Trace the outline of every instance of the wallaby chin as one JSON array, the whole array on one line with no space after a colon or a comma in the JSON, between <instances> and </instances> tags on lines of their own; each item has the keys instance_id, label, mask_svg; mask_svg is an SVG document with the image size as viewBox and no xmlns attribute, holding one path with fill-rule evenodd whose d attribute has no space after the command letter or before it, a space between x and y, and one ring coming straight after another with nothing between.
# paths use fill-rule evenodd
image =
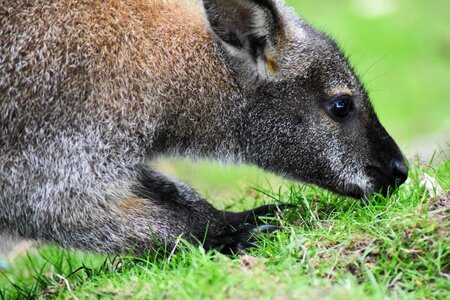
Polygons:
<instances>
[{"instance_id":1,"label":"wallaby chin","mask_svg":"<svg viewBox=\"0 0 450 300\"><path fill-rule=\"evenodd\" d=\"M92 1L71 0L29 1L25 6L21 1L7 0L1 3L8 11L0 16L0 229L24 238L55 242L65 247L112 253L134 250L137 254L164 246L169 250L177 245L177 238L182 237L194 243L202 240L206 249L217 248L226 253L254 246L252 233L274 230L257 224L258 217L272 214L280 207L266 206L238 214L216 210L190 187L152 169L147 161L159 155L170 154L240 161L354 197L366 197L380 189L397 186L407 179L407 167L397 146L379 122L364 88L336 43L330 38L309 25L281 0L204 0L194 4L189 1L130 0Z\"/></svg>"}]
</instances>

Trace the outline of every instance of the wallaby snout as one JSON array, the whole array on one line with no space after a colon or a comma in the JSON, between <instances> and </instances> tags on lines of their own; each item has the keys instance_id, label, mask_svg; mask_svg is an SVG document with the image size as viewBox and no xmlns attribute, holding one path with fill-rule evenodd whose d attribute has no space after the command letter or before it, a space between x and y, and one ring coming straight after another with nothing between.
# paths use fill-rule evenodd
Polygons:
<instances>
[{"instance_id":1,"label":"wallaby snout","mask_svg":"<svg viewBox=\"0 0 450 300\"><path fill-rule=\"evenodd\" d=\"M367 144L359 150L367 156L366 161L365 172L370 179L367 189L364 196L369 196L374 193L379 193L386 196L405 182L408 177L408 169L407 162L396 143L386 131L375 116L375 114L368 114L372 116L366 126L366 138ZM366 148L368 151L364 152Z\"/></svg>"},{"instance_id":2,"label":"wallaby snout","mask_svg":"<svg viewBox=\"0 0 450 300\"><path fill-rule=\"evenodd\" d=\"M378 167L374 166L370 166L366 168L367 173L373 176L375 184L374 183L373 192L369 193L379 193L386 196L401 185L407 180L408 176L408 166L403 158L394 158L382 166Z\"/></svg>"},{"instance_id":3,"label":"wallaby snout","mask_svg":"<svg viewBox=\"0 0 450 300\"><path fill-rule=\"evenodd\" d=\"M394 179L394 185L398 186L402 184L407 180L408 176L408 167L404 161L402 160L394 160L391 164L391 174L393 175Z\"/></svg>"}]
</instances>

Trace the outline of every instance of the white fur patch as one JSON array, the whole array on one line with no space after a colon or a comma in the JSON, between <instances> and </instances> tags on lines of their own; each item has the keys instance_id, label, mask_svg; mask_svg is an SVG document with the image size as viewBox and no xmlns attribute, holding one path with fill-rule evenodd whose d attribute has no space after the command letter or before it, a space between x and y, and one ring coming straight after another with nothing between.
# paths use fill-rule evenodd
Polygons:
<instances>
[{"instance_id":1,"label":"white fur patch","mask_svg":"<svg viewBox=\"0 0 450 300\"><path fill-rule=\"evenodd\" d=\"M334 140L329 141L329 145L325 150L326 154L325 157L327 157L333 174L336 174L340 182L341 186L344 190L348 190L352 186L358 186L361 191L366 195L368 194L371 189L371 180L363 172L360 167L354 167L357 165L362 165L356 162L350 165L342 159L342 155L343 151L340 149L339 144L337 140L333 139Z\"/></svg>"}]
</instances>

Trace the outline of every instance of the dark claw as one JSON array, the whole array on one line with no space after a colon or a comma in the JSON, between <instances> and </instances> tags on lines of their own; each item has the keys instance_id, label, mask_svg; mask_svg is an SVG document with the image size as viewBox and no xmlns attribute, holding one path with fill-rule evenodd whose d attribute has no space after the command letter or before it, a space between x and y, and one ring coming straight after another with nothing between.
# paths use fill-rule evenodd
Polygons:
<instances>
[{"instance_id":1,"label":"dark claw","mask_svg":"<svg viewBox=\"0 0 450 300\"><path fill-rule=\"evenodd\" d=\"M272 217L276 215L276 213L287 209L296 208L296 206L291 204L279 204L275 205L264 205L251 210L246 211L238 213L226 212L225 217L227 224L235 228L242 226L243 224L247 224L257 225L260 220L260 217Z\"/></svg>"},{"instance_id":2,"label":"dark claw","mask_svg":"<svg viewBox=\"0 0 450 300\"><path fill-rule=\"evenodd\" d=\"M280 229L281 229L281 227L274 225L267 224L265 225L261 225L250 229L249 232L250 234L255 235L253 234L267 233L271 233Z\"/></svg>"},{"instance_id":3,"label":"dark claw","mask_svg":"<svg viewBox=\"0 0 450 300\"><path fill-rule=\"evenodd\" d=\"M243 250L249 248L259 248L259 245L255 244L257 243L249 242L245 242L243 243L242 244L243 248L242 248Z\"/></svg>"}]
</instances>

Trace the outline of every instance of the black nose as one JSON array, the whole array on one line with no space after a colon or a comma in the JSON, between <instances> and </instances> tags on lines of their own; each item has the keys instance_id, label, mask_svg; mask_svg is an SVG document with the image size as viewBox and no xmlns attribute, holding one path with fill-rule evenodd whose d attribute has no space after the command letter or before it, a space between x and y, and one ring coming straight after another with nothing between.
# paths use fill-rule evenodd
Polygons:
<instances>
[{"instance_id":1,"label":"black nose","mask_svg":"<svg viewBox=\"0 0 450 300\"><path fill-rule=\"evenodd\" d=\"M405 162L401 160L393 160L391 164L391 171L394 178L395 184L396 186L400 186L401 184L405 182L408 177L408 168Z\"/></svg>"}]
</instances>

